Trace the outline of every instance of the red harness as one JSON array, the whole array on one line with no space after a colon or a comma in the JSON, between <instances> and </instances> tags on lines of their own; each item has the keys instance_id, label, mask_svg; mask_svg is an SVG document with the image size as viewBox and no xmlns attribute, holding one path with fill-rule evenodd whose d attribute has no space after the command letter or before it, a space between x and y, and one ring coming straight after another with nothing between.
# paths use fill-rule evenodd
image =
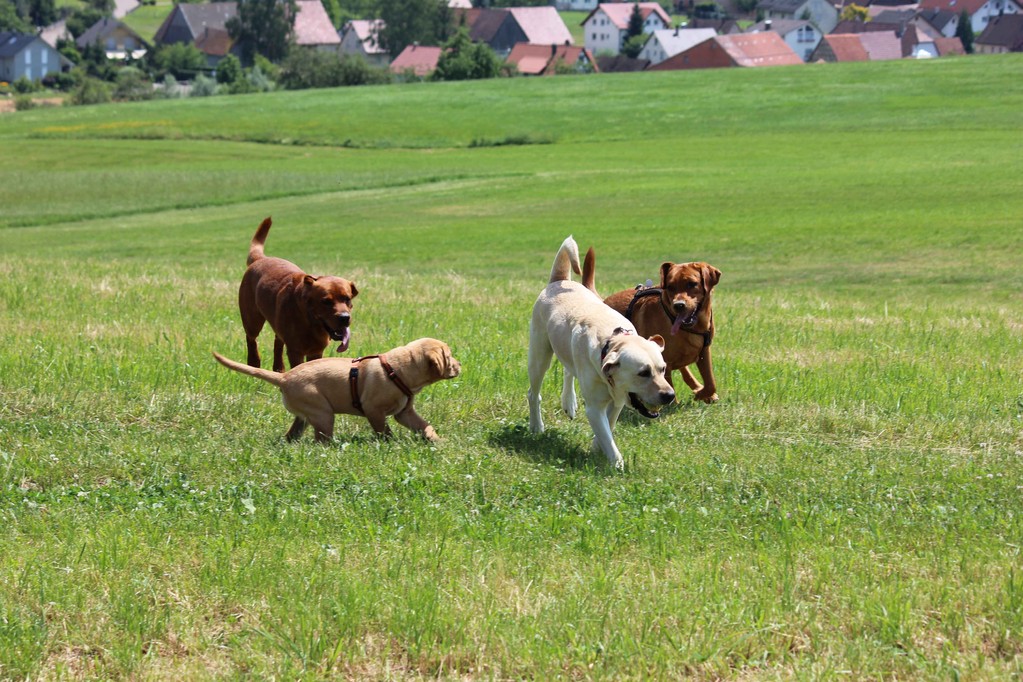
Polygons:
<instances>
[{"instance_id":1,"label":"red harness","mask_svg":"<svg viewBox=\"0 0 1023 682\"><path fill-rule=\"evenodd\" d=\"M363 360L378 359L387 376L410 400L414 397L413 393L397 374L393 368L387 361L385 354L359 357L353 360L350 370L349 377L352 404L355 409L362 413L362 404L358 394L359 363Z\"/></svg>"}]
</instances>

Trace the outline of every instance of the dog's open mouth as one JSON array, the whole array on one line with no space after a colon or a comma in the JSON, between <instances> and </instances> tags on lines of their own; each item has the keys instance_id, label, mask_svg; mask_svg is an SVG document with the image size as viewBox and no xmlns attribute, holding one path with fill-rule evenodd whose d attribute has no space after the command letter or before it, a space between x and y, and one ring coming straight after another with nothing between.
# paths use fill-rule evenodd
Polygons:
<instances>
[{"instance_id":1,"label":"dog's open mouth","mask_svg":"<svg viewBox=\"0 0 1023 682\"><path fill-rule=\"evenodd\" d=\"M633 408L643 416L650 419L655 419L659 417L659 411L649 409L639 398L636 394L630 392L629 395L630 403Z\"/></svg>"},{"instance_id":2,"label":"dog's open mouth","mask_svg":"<svg viewBox=\"0 0 1023 682\"><path fill-rule=\"evenodd\" d=\"M679 314L676 318L671 328L670 332L673 336L680 331L682 327L688 327L694 325L697 319L699 311L699 306L696 306L690 314L686 315Z\"/></svg>"},{"instance_id":3,"label":"dog's open mouth","mask_svg":"<svg viewBox=\"0 0 1023 682\"><path fill-rule=\"evenodd\" d=\"M339 331L330 328L325 326L329 336L332 340L341 342L336 352L344 352L348 349L350 340L350 327L345 327Z\"/></svg>"}]
</instances>

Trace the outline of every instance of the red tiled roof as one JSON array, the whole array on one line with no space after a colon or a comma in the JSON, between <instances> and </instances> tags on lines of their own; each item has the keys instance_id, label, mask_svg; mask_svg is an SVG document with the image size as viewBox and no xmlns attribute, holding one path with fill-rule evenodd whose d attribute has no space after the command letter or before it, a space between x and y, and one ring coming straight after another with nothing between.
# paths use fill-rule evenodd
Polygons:
<instances>
[{"instance_id":1,"label":"red tiled roof","mask_svg":"<svg viewBox=\"0 0 1023 682\"><path fill-rule=\"evenodd\" d=\"M831 50L836 62L869 61L870 57L859 38L860 34L831 34L823 37L823 40Z\"/></svg>"},{"instance_id":2,"label":"red tiled roof","mask_svg":"<svg viewBox=\"0 0 1023 682\"><path fill-rule=\"evenodd\" d=\"M584 48L574 46L558 45L540 45L524 43L516 43L506 60L507 64L514 64L520 73L530 75L553 74L559 61L569 66L578 63L581 57L585 56L584 61L588 61L596 72L597 66L590 53Z\"/></svg>"},{"instance_id":3,"label":"red tiled roof","mask_svg":"<svg viewBox=\"0 0 1023 682\"><path fill-rule=\"evenodd\" d=\"M931 9L945 10L955 12L957 15L965 9L971 17L985 5L988 0L921 0L918 8L922 10Z\"/></svg>"},{"instance_id":4,"label":"red tiled roof","mask_svg":"<svg viewBox=\"0 0 1023 682\"><path fill-rule=\"evenodd\" d=\"M572 44L573 40L569 31L554 6L538 6L536 7L509 7L508 10L516 20L526 36L529 43L545 45L558 44L556 45Z\"/></svg>"},{"instance_id":5,"label":"red tiled roof","mask_svg":"<svg viewBox=\"0 0 1023 682\"><path fill-rule=\"evenodd\" d=\"M195 39L195 45L202 53L216 57L224 57L229 53L233 43L227 31L222 29L212 28L207 28Z\"/></svg>"},{"instance_id":6,"label":"red tiled roof","mask_svg":"<svg viewBox=\"0 0 1023 682\"><path fill-rule=\"evenodd\" d=\"M803 64L803 60L791 49L781 36L773 32L749 34L731 34L714 38L732 58L738 66L755 67Z\"/></svg>"},{"instance_id":7,"label":"red tiled roof","mask_svg":"<svg viewBox=\"0 0 1023 682\"><path fill-rule=\"evenodd\" d=\"M901 59L903 55L902 45L901 41L894 31L890 32L870 32L859 34L858 38L866 51L871 61Z\"/></svg>"},{"instance_id":8,"label":"red tiled roof","mask_svg":"<svg viewBox=\"0 0 1023 682\"><path fill-rule=\"evenodd\" d=\"M297 10L294 23L294 34L297 45L336 45L340 43L340 37L331 20L320 0L296 0Z\"/></svg>"},{"instance_id":9,"label":"red tiled roof","mask_svg":"<svg viewBox=\"0 0 1023 682\"><path fill-rule=\"evenodd\" d=\"M389 68L394 73L399 74L410 69L418 76L423 77L435 70L442 51L441 47L409 45L392 61Z\"/></svg>"}]
</instances>

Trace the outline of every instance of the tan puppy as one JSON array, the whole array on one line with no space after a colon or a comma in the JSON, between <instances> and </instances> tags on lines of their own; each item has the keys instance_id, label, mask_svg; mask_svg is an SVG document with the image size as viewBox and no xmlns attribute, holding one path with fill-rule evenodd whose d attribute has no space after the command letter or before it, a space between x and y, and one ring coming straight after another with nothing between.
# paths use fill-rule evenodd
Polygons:
<instances>
[{"instance_id":1,"label":"tan puppy","mask_svg":"<svg viewBox=\"0 0 1023 682\"><path fill-rule=\"evenodd\" d=\"M671 371L679 370L683 379L693 392L695 400L712 403L718 400L711 358L711 344L715 331L712 308L712 292L722 273L718 269L704 262L676 263L666 262L661 265L659 287L641 287L618 292L607 297L604 303L629 318L641 335L659 334L666 339L663 357L667 364L666 378L671 385ZM695 362L704 383L700 385L688 367Z\"/></svg>"},{"instance_id":2,"label":"tan puppy","mask_svg":"<svg viewBox=\"0 0 1023 682\"><path fill-rule=\"evenodd\" d=\"M264 243L271 225L271 218L267 217L252 238L245 272L239 290L239 306L247 343L247 363L255 368L261 365L256 339L267 321L275 333L273 368L275 372L284 372L283 352L285 348L292 369L306 360L319 359L330 340L339 341L338 352L344 352L349 346L352 303L358 292L355 283L341 277L308 275L288 260L264 256Z\"/></svg>"},{"instance_id":3,"label":"tan puppy","mask_svg":"<svg viewBox=\"0 0 1023 682\"><path fill-rule=\"evenodd\" d=\"M565 369L561 403L569 418L574 418L577 406L573 379L578 379L587 417L594 434L593 446L600 449L616 468L622 468L625 462L614 440L612 431L627 401L643 415L652 418L658 415L646 406L660 406L674 401L675 394L665 379L665 364L661 354L663 340L659 335L647 339L637 334L631 322L604 304L593 288L592 266L584 284L571 281L570 270L580 273L578 247L570 236L563 243L556 256L548 283L535 302L531 318L528 369L530 387L528 395L530 428L533 433L544 432L544 426L540 409L540 388L553 356L557 357ZM593 256L587 253L587 262L592 264Z\"/></svg>"},{"instance_id":4,"label":"tan puppy","mask_svg":"<svg viewBox=\"0 0 1023 682\"><path fill-rule=\"evenodd\" d=\"M325 442L333 438L334 414L364 415L378 434L385 437L391 435L386 417L393 416L397 422L433 441L439 440L435 430L415 411L413 404L414 396L427 386L441 380L457 377L461 369L460 363L454 359L447 344L432 338L422 338L378 356L369 356L353 360L345 358L320 358L302 364L282 374L232 361L214 352L214 357L222 364L235 371L267 381L280 389L285 408L296 417L285 437L291 442L301 436L307 424L312 424L317 441Z\"/></svg>"}]
</instances>

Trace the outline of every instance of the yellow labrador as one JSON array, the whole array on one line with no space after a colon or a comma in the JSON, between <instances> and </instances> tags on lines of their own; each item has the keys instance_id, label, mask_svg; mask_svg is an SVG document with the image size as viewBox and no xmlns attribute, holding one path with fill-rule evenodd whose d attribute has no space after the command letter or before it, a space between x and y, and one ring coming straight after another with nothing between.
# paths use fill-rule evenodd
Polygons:
<instances>
[{"instance_id":1,"label":"yellow labrador","mask_svg":"<svg viewBox=\"0 0 1023 682\"><path fill-rule=\"evenodd\" d=\"M222 364L235 371L267 381L280 389L284 406L296 418L285 436L290 442L301 436L307 424L312 424L317 441L325 442L333 438L334 414L364 415L378 435L389 436L391 431L385 419L392 415L398 423L422 435L428 440L435 441L439 439L432 426L417 414L413 406L414 396L427 386L441 380L454 378L460 374L461 366L445 343L432 338L423 338L389 351L385 354L354 359L342 358L322 358L303 363L284 373L274 372L232 361L214 352L214 357Z\"/></svg>"},{"instance_id":2,"label":"yellow labrador","mask_svg":"<svg viewBox=\"0 0 1023 682\"><path fill-rule=\"evenodd\" d=\"M555 258L548 285L540 294L533 307L528 355L530 428L533 433L543 432L544 428L540 407L540 387L555 354L565 369L561 405L571 419L575 417L577 405L573 379L578 379L587 417L594 434L593 446L600 449L614 467L623 468L624 462L611 433L626 402L646 417L655 418L659 407L674 401L675 393L664 378L665 362L661 353L664 346L663 337L656 335L647 340L638 335L632 323L605 304L595 292L590 275L585 284L571 281L570 269L580 274L578 246L570 236L562 244Z\"/></svg>"}]
</instances>

